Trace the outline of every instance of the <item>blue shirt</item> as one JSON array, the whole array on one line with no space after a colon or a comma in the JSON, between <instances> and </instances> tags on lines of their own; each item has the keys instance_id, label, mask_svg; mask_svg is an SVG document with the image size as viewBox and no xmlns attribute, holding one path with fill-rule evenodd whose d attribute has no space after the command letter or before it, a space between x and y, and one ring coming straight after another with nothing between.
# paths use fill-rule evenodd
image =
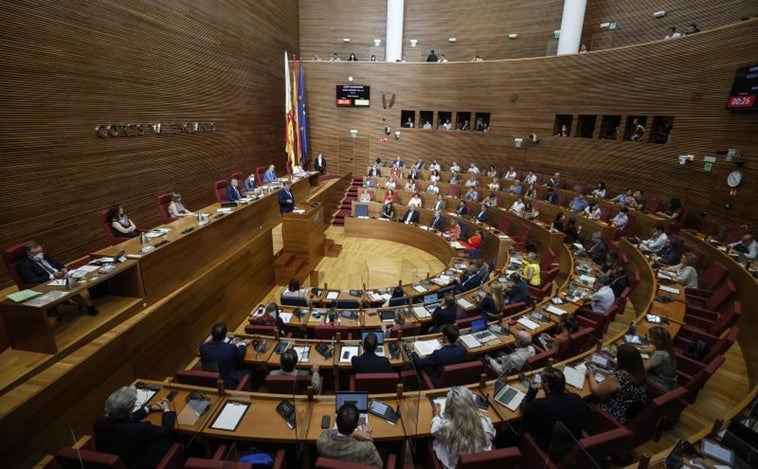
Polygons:
<instances>
[{"instance_id":1,"label":"blue shirt","mask_svg":"<svg viewBox=\"0 0 758 469\"><path fill-rule=\"evenodd\" d=\"M275 170L268 169L264 174L263 179L264 183L268 183L277 181L277 177L274 171Z\"/></svg>"},{"instance_id":2,"label":"blue shirt","mask_svg":"<svg viewBox=\"0 0 758 469\"><path fill-rule=\"evenodd\" d=\"M577 197L575 197L572 201L570 205L570 210L574 212L580 212L582 211L589 206L588 200Z\"/></svg>"}]
</instances>

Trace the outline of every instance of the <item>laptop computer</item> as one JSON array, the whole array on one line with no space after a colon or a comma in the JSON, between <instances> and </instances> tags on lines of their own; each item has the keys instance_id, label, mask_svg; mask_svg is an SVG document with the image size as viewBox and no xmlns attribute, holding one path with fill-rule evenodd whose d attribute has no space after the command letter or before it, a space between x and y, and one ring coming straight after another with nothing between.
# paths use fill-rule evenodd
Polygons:
<instances>
[{"instance_id":1,"label":"laptop computer","mask_svg":"<svg viewBox=\"0 0 758 469\"><path fill-rule=\"evenodd\" d=\"M734 464L734 452L730 449L715 442L715 441L704 438L701 442L701 452L705 455L730 466Z\"/></svg>"},{"instance_id":2,"label":"laptop computer","mask_svg":"<svg viewBox=\"0 0 758 469\"><path fill-rule=\"evenodd\" d=\"M395 315L394 311L380 311L379 314L382 322L383 321L394 321L395 317Z\"/></svg>"},{"instance_id":3,"label":"laptop computer","mask_svg":"<svg viewBox=\"0 0 758 469\"><path fill-rule=\"evenodd\" d=\"M512 411L516 411L527 394L509 385L499 382L498 382L500 389L496 391L494 399L497 402Z\"/></svg>"},{"instance_id":4,"label":"laptop computer","mask_svg":"<svg viewBox=\"0 0 758 469\"><path fill-rule=\"evenodd\" d=\"M438 297L437 293L431 293L433 294L428 294L424 296L423 301L424 307L431 313L439 306Z\"/></svg>"},{"instance_id":5,"label":"laptop computer","mask_svg":"<svg viewBox=\"0 0 758 469\"><path fill-rule=\"evenodd\" d=\"M480 342L484 343L498 339L488 328L488 322L486 318L479 318L471 321L471 334Z\"/></svg>"},{"instance_id":6,"label":"laptop computer","mask_svg":"<svg viewBox=\"0 0 758 469\"><path fill-rule=\"evenodd\" d=\"M335 412L338 412L343 405L347 403L351 403L355 405L359 412L359 425L365 425L368 421L368 392L337 392L335 396Z\"/></svg>"}]
</instances>

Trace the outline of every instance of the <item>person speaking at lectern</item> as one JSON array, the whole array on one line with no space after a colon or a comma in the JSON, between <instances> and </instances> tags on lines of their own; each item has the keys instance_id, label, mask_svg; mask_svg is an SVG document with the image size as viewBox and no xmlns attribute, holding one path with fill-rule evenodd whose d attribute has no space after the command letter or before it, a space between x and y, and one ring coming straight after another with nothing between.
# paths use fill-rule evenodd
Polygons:
<instances>
[{"instance_id":1,"label":"person speaking at lectern","mask_svg":"<svg viewBox=\"0 0 758 469\"><path fill-rule=\"evenodd\" d=\"M291 191L291 183L288 181L284 183L284 186L279 193L279 199L280 211L282 214L292 212L295 207L294 196Z\"/></svg>"}]
</instances>

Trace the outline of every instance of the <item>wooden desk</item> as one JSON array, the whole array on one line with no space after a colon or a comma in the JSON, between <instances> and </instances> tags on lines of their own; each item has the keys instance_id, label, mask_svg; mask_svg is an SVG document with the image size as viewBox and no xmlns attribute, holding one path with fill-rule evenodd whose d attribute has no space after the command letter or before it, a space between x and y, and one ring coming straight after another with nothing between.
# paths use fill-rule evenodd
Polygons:
<instances>
[{"instance_id":1,"label":"wooden desk","mask_svg":"<svg viewBox=\"0 0 758 469\"><path fill-rule=\"evenodd\" d=\"M112 264L116 268L108 273L90 272L70 290L63 286L52 286L42 283L32 289L43 294L50 292L58 292L62 295L42 306L35 306L6 299L0 303L0 313L13 349L53 354L58 352L59 348L56 342L56 328L51 325L49 313L62 303L84 293L89 287L104 286L109 294L97 301L97 306L102 310L103 314L110 313L118 317L127 314L131 314L139 308L144 296L144 290L137 262L133 260Z\"/></svg>"},{"instance_id":2,"label":"wooden desk","mask_svg":"<svg viewBox=\"0 0 758 469\"><path fill-rule=\"evenodd\" d=\"M163 226L172 230L162 238L170 242L142 256L138 255L142 247L138 238L127 241L92 253L93 257L111 257L123 250L128 255L139 256L139 264L148 304L175 291L206 270L209 262L219 259L251 238L254 234L271 229L281 221L278 205L278 191L272 191L259 200L238 206L232 212L219 217L217 211L219 204L213 204L197 212L209 214L209 223L199 227L197 217L185 217ZM293 190L301 190L309 184L308 179L300 179L293 184ZM159 238L150 244L157 244Z\"/></svg>"},{"instance_id":3,"label":"wooden desk","mask_svg":"<svg viewBox=\"0 0 758 469\"><path fill-rule=\"evenodd\" d=\"M312 413L307 431L306 441L314 443L325 430L321 428L320 423L323 416L330 416L330 430L335 427L336 414L335 403L335 396L325 396L315 396L311 411ZM406 437L405 426L402 421L403 415L399 416L398 422L394 425L382 418L371 413L368 418L368 422L372 429L372 438L376 441L400 440ZM396 394L386 394L382 395L371 396L378 399L397 410L398 401Z\"/></svg>"},{"instance_id":4,"label":"wooden desk","mask_svg":"<svg viewBox=\"0 0 758 469\"><path fill-rule=\"evenodd\" d=\"M151 405L168 396L172 392L176 393L169 406L177 415L176 430L183 433L199 433L219 407L222 400L216 389L207 388L148 380L137 380L134 385L138 387L142 385L158 387L157 393L144 404ZM210 400L211 405L207 411L198 416L187 403L189 394L194 391L199 391ZM152 412L144 419L156 425L161 425L161 412Z\"/></svg>"}]
</instances>

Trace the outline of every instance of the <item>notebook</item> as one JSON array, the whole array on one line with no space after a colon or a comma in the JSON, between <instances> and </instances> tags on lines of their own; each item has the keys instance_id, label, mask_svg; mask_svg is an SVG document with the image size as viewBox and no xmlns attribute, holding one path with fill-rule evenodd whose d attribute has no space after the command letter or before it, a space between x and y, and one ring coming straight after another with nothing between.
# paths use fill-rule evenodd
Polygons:
<instances>
[{"instance_id":1,"label":"notebook","mask_svg":"<svg viewBox=\"0 0 758 469\"><path fill-rule=\"evenodd\" d=\"M368 421L368 392L337 392L335 396L335 414L345 403L351 403L355 405L359 413L359 425L364 426Z\"/></svg>"}]
</instances>

